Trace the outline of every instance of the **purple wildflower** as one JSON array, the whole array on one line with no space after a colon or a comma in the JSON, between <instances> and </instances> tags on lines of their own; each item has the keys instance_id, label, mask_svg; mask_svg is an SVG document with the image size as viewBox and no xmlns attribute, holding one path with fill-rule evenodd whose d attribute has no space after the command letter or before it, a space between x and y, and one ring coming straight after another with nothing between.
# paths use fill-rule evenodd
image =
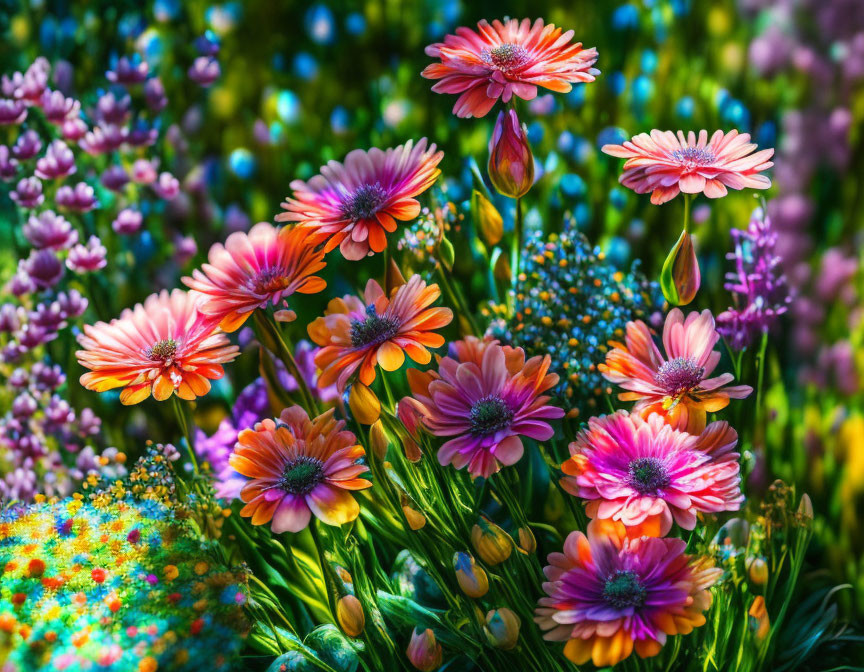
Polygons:
<instances>
[{"instance_id":1,"label":"purple wildflower","mask_svg":"<svg viewBox=\"0 0 864 672\"><path fill-rule=\"evenodd\" d=\"M153 77L146 82L144 89L144 94L146 103L150 110L157 113L166 107L168 101L164 86L158 77Z\"/></svg>"},{"instance_id":2,"label":"purple wildflower","mask_svg":"<svg viewBox=\"0 0 864 672\"><path fill-rule=\"evenodd\" d=\"M44 157L37 160L35 172L37 177L48 180L61 178L76 173L74 154L62 140L55 140L49 146Z\"/></svg>"},{"instance_id":3,"label":"purple wildflower","mask_svg":"<svg viewBox=\"0 0 864 672\"><path fill-rule=\"evenodd\" d=\"M12 180L17 176L19 163L11 154L9 148L5 145L0 145L0 179L7 182Z\"/></svg>"},{"instance_id":4,"label":"purple wildflower","mask_svg":"<svg viewBox=\"0 0 864 672\"><path fill-rule=\"evenodd\" d=\"M48 122L55 124L61 124L68 119L73 119L78 117L80 113L80 102L71 98L67 98L61 91L55 91L45 90L41 99L41 106Z\"/></svg>"},{"instance_id":5,"label":"purple wildflower","mask_svg":"<svg viewBox=\"0 0 864 672\"><path fill-rule=\"evenodd\" d=\"M119 59L113 71L106 71L106 77L110 82L125 85L131 85L140 83L146 80L149 70L149 65L136 54L132 59L125 57Z\"/></svg>"},{"instance_id":6,"label":"purple wildflower","mask_svg":"<svg viewBox=\"0 0 864 672\"><path fill-rule=\"evenodd\" d=\"M143 219L142 215L139 211L129 208L125 208L119 212L112 224L112 229L117 233L121 235L130 235L135 233L141 228Z\"/></svg>"},{"instance_id":7,"label":"purple wildflower","mask_svg":"<svg viewBox=\"0 0 864 672\"><path fill-rule=\"evenodd\" d=\"M50 250L33 250L28 258L19 262L20 268L24 270L40 289L48 289L57 284L62 277L63 273L63 265L55 254Z\"/></svg>"},{"instance_id":8,"label":"purple wildflower","mask_svg":"<svg viewBox=\"0 0 864 672\"><path fill-rule=\"evenodd\" d=\"M159 198L166 200L172 200L179 194L180 188L179 181L170 172L162 172L157 181L153 183L152 188Z\"/></svg>"},{"instance_id":9,"label":"purple wildflower","mask_svg":"<svg viewBox=\"0 0 864 672\"><path fill-rule=\"evenodd\" d=\"M733 294L735 305L717 317L717 329L734 350L740 350L748 346L761 334L768 333L780 315L786 312L791 299L785 276L780 269L781 259L775 252L777 234L772 228L770 218L760 210L755 211L746 230L732 229L731 234L736 250L726 255L728 259L735 262L735 271L727 274L727 283L723 286Z\"/></svg>"},{"instance_id":10,"label":"purple wildflower","mask_svg":"<svg viewBox=\"0 0 864 672\"><path fill-rule=\"evenodd\" d=\"M66 264L69 269L79 273L92 272L101 269L107 265L107 250L100 240L97 236L91 236L86 245L79 244L71 249L67 258Z\"/></svg>"},{"instance_id":11,"label":"purple wildflower","mask_svg":"<svg viewBox=\"0 0 864 672\"><path fill-rule=\"evenodd\" d=\"M22 161L32 158L38 154L42 147L42 142L40 136L36 131L30 129L23 132L18 138L12 148L12 155L17 159Z\"/></svg>"},{"instance_id":12,"label":"purple wildflower","mask_svg":"<svg viewBox=\"0 0 864 672\"><path fill-rule=\"evenodd\" d=\"M122 125L128 119L130 111L131 97L127 94L119 98L112 92L105 93L98 99L95 112L95 116L97 120L112 124Z\"/></svg>"},{"instance_id":13,"label":"purple wildflower","mask_svg":"<svg viewBox=\"0 0 864 672\"><path fill-rule=\"evenodd\" d=\"M57 294L56 301L59 305L64 315L65 319L72 319L81 316L86 310L88 306L88 300L84 297L78 291L73 289L67 292L61 292Z\"/></svg>"},{"instance_id":14,"label":"purple wildflower","mask_svg":"<svg viewBox=\"0 0 864 672\"><path fill-rule=\"evenodd\" d=\"M16 100L0 99L0 125L10 125L23 123L27 116L27 107L22 101Z\"/></svg>"},{"instance_id":15,"label":"purple wildflower","mask_svg":"<svg viewBox=\"0 0 864 672\"><path fill-rule=\"evenodd\" d=\"M188 71L188 76L195 82L203 87L207 87L213 84L220 75L221 71L218 61L216 59L206 56L197 57Z\"/></svg>"},{"instance_id":16,"label":"purple wildflower","mask_svg":"<svg viewBox=\"0 0 864 672\"><path fill-rule=\"evenodd\" d=\"M55 196L57 205L63 208L80 212L87 212L93 209L99 205L95 195L94 188L83 182L79 182L75 187L65 186L59 188Z\"/></svg>"},{"instance_id":17,"label":"purple wildflower","mask_svg":"<svg viewBox=\"0 0 864 672\"><path fill-rule=\"evenodd\" d=\"M130 179L122 165L115 164L108 167L102 174L100 178L101 183L107 188L117 192L122 191Z\"/></svg>"},{"instance_id":18,"label":"purple wildflower","mask_svg":"<svg viewBox=\"0 0 864 672\"><path fill-rule=\"evenodd\" d=\"M31 215L28 221L23 227L23 232L28 241L37 249L51 249L56 250L67 249L78 242L78 234L69 222L63 217L47 210L37 215Z\"/></svg>"}]
</instances>

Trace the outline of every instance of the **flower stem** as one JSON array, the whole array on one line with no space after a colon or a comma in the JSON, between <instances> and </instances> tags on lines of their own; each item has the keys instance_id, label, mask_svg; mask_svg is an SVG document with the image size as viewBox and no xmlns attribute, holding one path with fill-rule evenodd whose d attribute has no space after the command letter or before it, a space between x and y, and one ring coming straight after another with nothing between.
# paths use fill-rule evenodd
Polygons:
<instances>
[{"instance_id":1,"label":"flower stem","mask_svg":"<svg viewBox=\"0 0 864 672\"><path fill-rule=\"evenodd\" d=\"M691 194L684 194L684 217L683 228L684 232L689 232L690 224L690 217L691 201L693 197Z\"/></svg>"},{"instance_id":2,"label":"flower stem","mask_svg":"<svg viewBox=\"0 0 864 672\"><path fill-rule=\"evenodd\" d=\"M471 329L474 335L479 337L482 333L475 321L473 316L466 303L454 289L449 281L446 271L442 263L438 260L437 265L438 274L445 293L454 307L458 309L468 322Z\"/></svg>"},{"instance_id":3,"label":"flower stem","mask_svg":"<svg viewBox=\"0 0 864 672\"><path fill-rule=\"evenodd\" d=\"M184 406L182 401L176 394L172 396L172 403L176 417L182 433L186 441L191 463L192 463L195 474L199 474L199 469L195 452L192 431L193 423L191 419L188 406Z\"/></svg>"},{"instance_id":4,"label":"flower stem","mask_svg":"<svg viewBox=\"0 0 864 672\"><path fill-rule=\"evenodd\" d=\"M515 287L519 276L522 244L523 230L522 198L516 198L514 226L513 236L511 246L511 262L512 286Z\"/></svg>"}]
</instances>

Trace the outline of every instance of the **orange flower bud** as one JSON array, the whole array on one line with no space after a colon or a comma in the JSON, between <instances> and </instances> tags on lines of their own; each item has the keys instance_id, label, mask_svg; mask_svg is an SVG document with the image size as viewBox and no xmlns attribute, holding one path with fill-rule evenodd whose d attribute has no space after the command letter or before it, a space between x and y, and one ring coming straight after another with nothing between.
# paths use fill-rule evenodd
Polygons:
<instances>
[{"instance_id":1,"label":"orange flower bud","mask_svg":"<svg viewBox=\"0 0 864 672\"><path fill-rule=\"evenodd\" d=\"M679 306L689 304L695 297L701 283L701 276L698 262L690 233L684 230L667 257L661 270L660 283L663 295L670 304Z\"/></svg>"},{"instance_id":2,"label":"orange flower bud","mask_svg":"<svg viewBox=\"0 0 864 672\"><path fill-rule=\"evenodd\" d=\"M373 391L368 387L359 382L355 382L352 386L349 396L349 407L356 420L360 423L366 425L372 425L380 416L381 406L379 400Z\"/></svg>"},{"instance_id":3,"label":"orange flower bud","mask_svg":"<svg viewBox=\"0 0 864 672\"><path fill-rule=\"evenodd\" d=\"M503 236L503 220L501 215L489 199L483 194L477 190L473 190L471 201L471 212L477 229L481 237L488 245L493 246L499 242Z\"/></svg>"},{"instance_id":4,"label":"orange flower bud","mask_svg":"<svg viewBox=\"0 0 864 672\"><path fill-rule=\"evenodd\" d=\"M513 542L510 536L501 528L484 516L481 516L480 520L473 526L471 534L472 545L477 553L487 565L496 565L508 559L513 549Z\"/></svg>"},{"instance_id":5,"label":"orange flower bud","mask_svg":"<svg viewBox=\"0 0 864 672\"><path fill-rule=\"evenodd\" d=\"M481 567L477 566L474 559L470 554L463 552L458 552L454 554L453 560L454 568L457 580L462 591L468 596L476 599L482 597L488 592L489 586L488 577L485 571Z\"/></svg>"},{"instance_id":6,"label":"orange flower bud","mask_svg":"<svg viewBox=\"0 0 864 672\"><path fill-rule=\"evenodd\" d=\"M361 603L355 596L349 594L339 599L336 606L336 613L337 621L341 630L349 637L357 637L363 632L365 625L365 617Z\"/></svg>"},{"instance_id":7,"label":"orange flower bud","mask_svg":"<svg viewBox=\"0 0 864 672\"><path fill-rule=\"evenodd\" d=\"M406 652L408 658L414 667L422 672L432 672L440 667L442 660L442 648L437 642L434 632L428 628L424 630L416 627L413 632L412 637Z\"/></svg>"},{"instance_id":8,"label":"orange flower bud","mask_svg":"<svg viewBox=\"0 0 864 672\"><path fill-rule=\"evenodd\" d=\"M489 640L492 645L503 650L508 650L514 648L518 640L521 624L521 620L513 611L505 607L488 611L486 618L486 634Z\"/></svg>"}]
</instances>

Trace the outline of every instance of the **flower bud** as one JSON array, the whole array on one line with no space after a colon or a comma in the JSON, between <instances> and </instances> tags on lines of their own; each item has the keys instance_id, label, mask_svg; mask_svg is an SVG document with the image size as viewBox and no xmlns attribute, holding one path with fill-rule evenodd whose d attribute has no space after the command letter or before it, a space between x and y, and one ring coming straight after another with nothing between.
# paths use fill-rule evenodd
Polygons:
<instances>
[{"instance_id":1,"label":"flower bud","mask_svg":"<svg viewBox=\"0 0 864 672\"><path fill-rule=\"evenodd\" d=\"M485 563L491 566L499 564L508 559L513 549L513 542L509 535L501 528L482 515L478 522L473 526L471 534L472 545L477 553Z\"/></svg>"},{"instance_id":2,"label":"flower bud","mask_svg":"<svg viewBox=\"0 0 864 672\"><path fill-rule=\"evenodd\" d=\"M365 625L365 618L362 606L359 600L353 595L348 594L339 599L336 606L336 613L337 621L342 631L349 637L357 637L363 632Z\"/></svg>"},{"instance_id":3,"label":"flower bud","mask_svg":"<svg viewBox=\"0 0 864 672\"><path fill-rule=\"evenodd\" d=\"M385 290L388 296L390 296L394 290L406 283L405 279L394 259L390 256L388 267L387 265L385 280Z\"/></svg>"},{"instance_id":4,"label":"flower bud","mask_svg":"<svg viewBox=\"0 0 864 672\"><path fill-rule=\"evenodd\" d=\"M373 424L380 416L381 405L379 400L373 391L368 387L359 382L356 382L352 385L349 397L349 406L354 417L360 424L369 425Z\"/></svg>"},{"instance_id":5,"label":"flower bud","mask_svg":"<svg viewBox=\"0 0 864 672\"><path fill-rule=\"evenodd\" d=\"M701 280L700 270L691 235L688 231L682 231L681 235L667 257L661 270L660 285L664 296L669 303L677 306L689 304L694 298L700 286Z\"/></svg>"},{"instance_id":6,"label":"flower bud","mask_svg":"<svg viewBox=\"0 0 864 672\"><path fill-rule=\"evenodd\" d=\"M481 567L477 566L474 559L470 554L463 552L456 552L453 557L454 568L457 580L462 591L468 596L474 598L479 598L484 596L488 592L489 586L488 577L485 571Z\"/></svg>"},{"instance_id":7,"label":"flower bud","mask_svg":"<svg viewBox=\"0 0 864 672\"><path fill-rule=\"evenodd\" d=\"M803 518L812 520L814 517L814 512L811 499L807 493L804 493L801 498L798 508L798 512Z\"/></svg>"},{"instance_id":8,"label":"flower bud","mask_svg":"<svg viewBox=\"0 0 864 672\"><path fill-rule=\"evenodd\" d=\"M535 553L537 545L535 537L532 531L527 527L522 527L518 529L519 547L521 551L527 554Z\"/></svg>"},{"instance_id":9,"label":"flower bud","mask_svg":"<svg viewBox=\"0 0 864 672\"><path fill-rule=\"evenodd\" d=\"M505 607L488 611L486 618L486 634L489 640L492 645L503 650L508 650L513 648L516 644L518 640L521 624L521 620L513 611Z\"/></svg>"},{"instance_id":10,"label":"flower bud","mask_svg":"<svg viewBox=\"0 0 864 672\"><path fill-rule=\"evenodd\" d=\"M473 190L471 202L471 210L475 224L480 235L487 245L493 246L499 242L503 236L503 221L502 217L490 200L478 190Z\"/></svg>"},{"instance_id":11,"label":"flower bud","mask_svg":"<svg viewBox=\"0 0 864 672\"><path fill-rule=\"evenodd\" d=\"M760 557L752 557L747 559L746 566L750 580L756 585L760 586L765 585L768 579L768 566L764 559Z\"/></svg>"},{"instance_id":12,"label":"flower bud","mask_svg":"<svg viewBox=\"0 0 864 672\"><path fill-rule=\"evenodd\" d=\"M421 512L414 508L414 503L403 493L401 500L401 507L410 528L414 531L418 530L424 527L426 523L426 518Z\"/></svg>"},{"instance_id":13,"label":"flower bud","mask_svg":"<svg viewBox=\"0 0 864 672\"><path fill-rule=\"evenodd\" d=\"M499 113L489 147L488 173L493 185L499 193L512 198L521 198L530 190L534 180L534 162L524 127L520 124L516 111L511 109Z\"/></svg>"},{"instance_id":14,"label":"flower bud","mask_svg":"<svg viewBox=\"0 0 864 672\"><path fill-rule=\"evenodd\" d=\"M408 658L414 667L422 672L432 672L441 666L442 660L442 649L435 636L434 632L428 628L424 630L416 627L413 632L412 637L406 652Z\"/></svg>"},{"instance_id":15,"label":"flower bud","mask_svg":"<svg viewBox=\"0 0 864 672\"><path fill-rule=\"evenodd\" d=\"M763 596L756 596L748 612L750 619L750 627L755 632L757 639L762 640L770 633L770 619L768 615L767 610Z\"/></svg>"},{"instance_id":16,"label":"flower bud","mask_svg":"<svg viewBox=\"0 0 864 672\"><path fill-rule=\"evenodd\" d=\"M379 460L384 460L389 446L389 438L384 428L383 423L379 418L370 426L369 439L373 452Z\"/></svg>"}]
</instances>

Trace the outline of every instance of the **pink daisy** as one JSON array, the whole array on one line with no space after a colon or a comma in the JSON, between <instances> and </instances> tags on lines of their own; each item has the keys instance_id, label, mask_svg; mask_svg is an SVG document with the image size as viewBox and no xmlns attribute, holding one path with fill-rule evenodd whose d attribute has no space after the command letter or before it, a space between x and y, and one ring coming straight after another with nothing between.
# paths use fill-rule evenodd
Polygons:
<instances>
[{"instance_id":1,"label":"pink daisy","mask_svg":"<svg viewBox=\"0 0 864 672\"><path fill-rule=\"evenodd\" d=\"M387 246L386 234L397 230L396 220L407 221L417 218L421 207L415 197L430 188L441 172L437 167L444 155L433 144L428 147L425 137L415 145L412 141L385 151L376 148L350 151L343 163L332 161L321 168L321 173L307 182L296 180L289 185L295 194L280 205L287 211L276 216L277 221L298 222L326 240L325 253L339 245L344 258L358 261L371 252L382 252Z\"/></svg>"},{"instance_id":2,"label":"pink daisy","mask_svg":"<svg viewBox=\"0 0 864 672\"><path fill-rule=\"evenodd\" d=\"M550 553L544 572L548 580L542 587L548 596L539 600L534 621L546 632L544 639L565 642L564 655L574 663L581 666L591 660L596 667L614 666L635 652L642 658L658 655L668 636L688 634L706 622L704 612L712 605L709 589L722 574L722 570L714 567L709 558L697 558L685 554L686 542L675 538L643 538L621 541L614 537L572 532L565 541L562 553Z\"/></svg>"},{"instance_id":3,"label":"pink daisy","mask_svg":"<svg viewBox=\"0 0 864 672\"><path fill-rule=\"evenodd\" d=\"M588 500L587 513L593 519L620 521L626 528L629 536L665 536L670 531L673 520L684 529L691 530L696 526L696 512L710 513L738 510L744 499L740 489L739 454L734 451L738 434L725 422L713 422L698 436L673 429L656 413L646 420L621 410L611 415L591 418L587 426L569 446L571 457L561 466L565 475L561 480L562 487L575 496Z\"/></svg>"},{"instance_id":4,"label":"pink daisy","mask_svg":"<svg viewBox=\"0 0 864 672\"><path fill-rule=\"evenodd\" d=\"M285 409L276 421L267 419L240 433L229 463L234 470L250 479L242 488L240 496L246 504L240 512L241 516L250 517L254 526L271 522L271 528L274 533L297 532L307 527L313 514L324 523L338 526L356 519L359 514L359 506L351 492L371 487L372 482L358 477L370 469L361 462L365 454L363 447L357 444L355 434L345 430L345 420L335 421L333 408L312 420L301 407L293 406Z\"/></svg>"},{"instance_id":5,"label":"pink daisy","mask_svg":"<svg viewBox=\"0 0 864 672\"><path fill-rule=\"evenodd\" d=\"M641 321L627 323L625 343L609 342L613 347L607 354L605 362L598 367L605 378L628 391L618 395L621 401L636 401L633 411L646 418L652 413L659 413L675 428L694 434L702 433L707 421L707 413L720 411L727 406L731 398L746 398L753 390L747 385L725 387L735 377L729 372L710 378L720 359L720 352L713 349L720 338L711 311L691 312L685 320L682 311L676 308L667 315L662 338L665 357L656 346L647 325Z\"/></svg>"},{"instance_id":6,"label":"pink daisy","mask_svg":"<svg viewBox=\"0 0 864 672\"><path fill-rule=\"evenodd\" d=\"M472 337L454 345L457 358L445 357L440 361L438 373L409 370L409 382L414 396L400 401L400 417L409 417L415 414L430 433L439 437L451 437L438 450L438 460L443 465L451 464L458 469L466 467L472 475L487 478L504 466L516 463L523 456L522 436L545 442L553 436L554 430L545 420L563 418L564 410L548 405L550 397L542 394L557 384L559 376L548 372L551 361L548 355L526 360L522 348L503 347L496 341L481 341Z\"/></svg>"},{"instance_id":7,"label":"pink daisy","mask_svg":"<svg viewBox=\"0 0 864 672\"><path fill-rule=\"evenodd\" d=\"M662 204L677 196L679 191L688 194L702 193L709 198L718 198L727 195L727 187L738 190L746 188L767 189L772 185L770 179L759 173L772 167L773 148L754 152L757 146L750 142L750 135L733 130L727 133L717 129L709 141L707 131L701 130L698 136L691 130L685 137L684 132L661 131L654 129L648 134L643 132L621 145L604 145L601 150L608 155L627 159L619 180L622 184L640 194L652 192L651 203Z\"/></svg>"},{"instance_id":8,"label":"pink daisy","mask_svg":"<svg viewBox=\"0 0 864 672\"><path fill-rule=\"evenodd\" d=\"M574 34L572 30L562 33L562 29L538 19L532 25L530 19L503 21L494 20L491 25L484 19L478 23L478 32L466 27L456 28L456 35L447 35L442 43L426 46L426 54L441 61L427 66L421 74L425 78L439 80L431 89L439 93L460 94L452 111L459 117L484 117L499 99L506 104L514 95L527 101L535 98L539 87L562 93L570 92L573 82L592 82L599 73L593 66L598 56L595 48L583 49L581 43L570 43Z\"/></svg>"},{"instance_id":9,"label":"pink daisy","mask_svg":"<svg viewBox=\"0 0 864 672\"><path fill-rule=\"evenodd\" d=\"M309 237L306 232L277 227L263 222L254 226L248 233L236 232L228 236L224 246L218 243L212 246L208 255L208 263L193 271L193 276L183 278L183 282L203 299L200 306L202 312L213 317L227 333L239 328L256 309L276 304L295 293L311 294L319 292L326 287L325 280L313 275L325 267L324 254Z\"/></svg>"}]
</instances>

